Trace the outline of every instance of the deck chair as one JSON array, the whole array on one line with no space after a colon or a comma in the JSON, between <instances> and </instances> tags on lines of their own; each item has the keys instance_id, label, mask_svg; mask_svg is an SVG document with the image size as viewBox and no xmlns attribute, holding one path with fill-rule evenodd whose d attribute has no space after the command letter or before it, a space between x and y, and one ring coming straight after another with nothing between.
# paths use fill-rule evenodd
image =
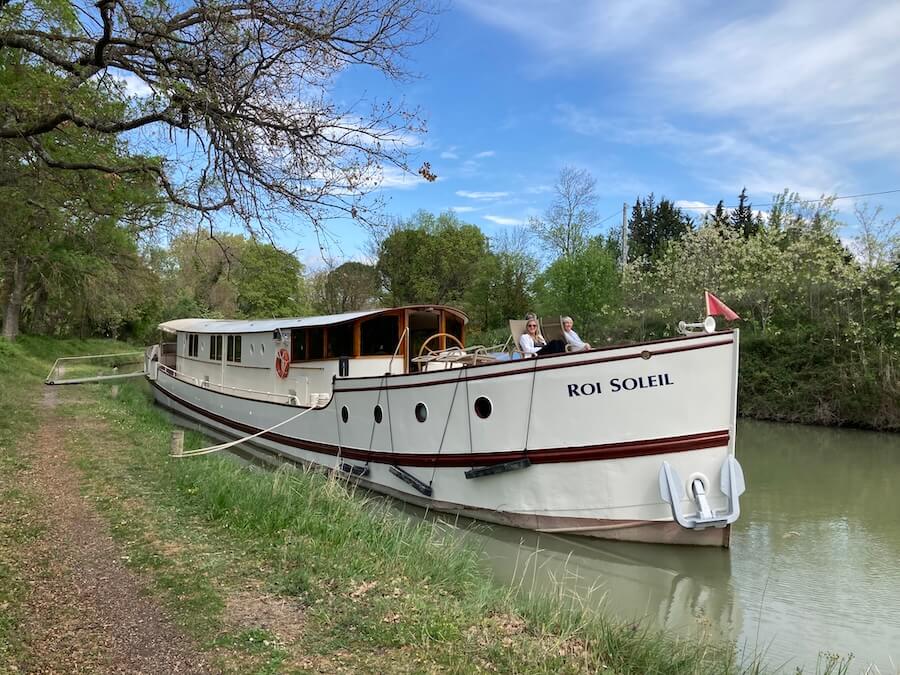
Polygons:
<instances>
[{"instance_id":1,"label":"deck chair","mask_svg":"<svg viewBox=\"0 0 900 675\"><path fill-rule=\"evenodd\" d=\"M555 317L541 320L540 323L543 336L549 341L554 339L558 339L566 343L566 352L577 351L566 339L562 324L562 316Z\"/></svg>"},{"instance_id":2,"label":"deck chair","mask_svg":"<svg viewBox=\"0 0 900 675\"><path fill-rule=\"evenodd\" d=\"M521 351L519 339L526 331L526 325L528 320L509 320L510 337L507 344L511 344L511 352L514 358L522 358L528 356L523 352Z\"/></svg>"}]
</instances>

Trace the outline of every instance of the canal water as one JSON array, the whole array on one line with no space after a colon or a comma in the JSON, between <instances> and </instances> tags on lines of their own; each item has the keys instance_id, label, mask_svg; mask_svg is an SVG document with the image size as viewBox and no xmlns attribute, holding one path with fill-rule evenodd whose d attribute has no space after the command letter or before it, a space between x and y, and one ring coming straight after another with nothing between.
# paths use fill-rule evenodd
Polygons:
<instances>
[{"instance_id":1,"label":"canal water","mask_svg":"<svg viewBox=\"0 0 900 675\"><path fill-rule=\"evenodd\" d=\"M484 552L485 563L500 583L515 585L521 593L561 593L579 605L688 636L703 635L734 641L746 661L759 654L768 668L792 673L798 666L811 673L824 666L825 653L854 654L849 672L860 672L873 664L881 674L900 672L900 435L744 421L738 424L737 454L746 474L747 489L729 550L591 541L585 538L544 535L479 523L462 529Z\"/></svg>"}]
</instances>

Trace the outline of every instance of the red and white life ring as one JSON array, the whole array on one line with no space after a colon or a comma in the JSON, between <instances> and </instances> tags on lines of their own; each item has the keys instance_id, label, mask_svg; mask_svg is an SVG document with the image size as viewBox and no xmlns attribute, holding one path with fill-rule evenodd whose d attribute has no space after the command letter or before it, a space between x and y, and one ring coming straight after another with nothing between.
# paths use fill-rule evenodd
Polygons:
<instances>
[{"instance_id":1,"label":"red and white life ring","mask_svg":"<svg viewBox=\"0 0 900 675\"><path fill-rule=\"evenodd\" d=\"M280 348L276 354L275 361L275 369L278 376L283 379L288 377L290 367L290 355L286 348Z\"/></svg>"}]
</instances>

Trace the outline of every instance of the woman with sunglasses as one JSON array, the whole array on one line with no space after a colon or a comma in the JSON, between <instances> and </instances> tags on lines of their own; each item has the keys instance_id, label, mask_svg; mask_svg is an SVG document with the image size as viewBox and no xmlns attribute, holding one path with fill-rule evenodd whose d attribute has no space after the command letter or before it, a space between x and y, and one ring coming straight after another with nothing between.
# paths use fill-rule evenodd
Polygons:
<instances>
[{"instance_id":1,"label":"woman with sunglasses","mask_svg":"<svg viewBox=\"0 0 900 675\"><path fill-rule=\"evenodd\" d=\"M528 318L526 321L526 332L521 335L519 339L519 346L521 351L527 356L534 356L565 352L565 343L560 340L553 340L548 343L539 331L538 323L535 318Z\"/></svg>"}]
</instances>

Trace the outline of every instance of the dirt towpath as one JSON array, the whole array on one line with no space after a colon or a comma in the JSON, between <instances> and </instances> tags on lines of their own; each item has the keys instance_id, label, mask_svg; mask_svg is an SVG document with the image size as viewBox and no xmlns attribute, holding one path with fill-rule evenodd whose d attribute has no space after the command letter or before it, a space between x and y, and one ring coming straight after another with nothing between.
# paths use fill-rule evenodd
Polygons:
<instances>
[{"instance_id":1,"label":"dirt towpath","mask_svg":"<svg viewBox=\"0 0 900 675\"><path fill-rule=\"evenodd\" d=\"M27 613L28 662L20 664L25 673L213 673L199 649L167 617L162 607L149 597L141 579L122 563L123 552L110 536L107 525L89 501L80 496L77 473L66 450L65 435L74 421L60 416L57 404L58 388L45 387L40 412L40 425L29 446L24 449L33 467L25 473L23 489L41 496L43 511L39 518L47 527L29 553Z\"/></svg>"}]
</instances>

